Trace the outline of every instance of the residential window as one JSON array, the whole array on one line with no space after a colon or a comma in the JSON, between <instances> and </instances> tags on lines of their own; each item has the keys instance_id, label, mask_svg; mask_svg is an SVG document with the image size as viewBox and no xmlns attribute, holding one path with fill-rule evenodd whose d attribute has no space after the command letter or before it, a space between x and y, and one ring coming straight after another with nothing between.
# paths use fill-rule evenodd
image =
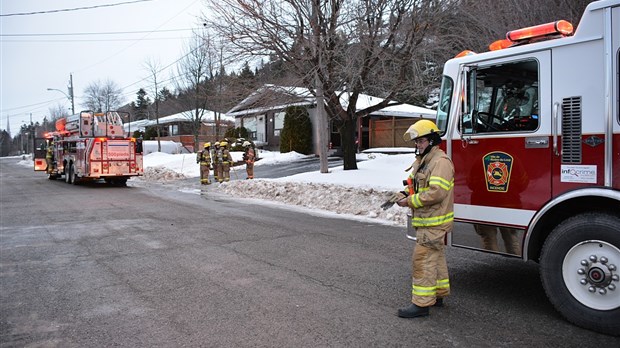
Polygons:
<instances>
[{"instance_id":1,"label":"residential window","mask_svg":"<svg viewBox=\"0 0 620 348\"><path fill-rule=\"evenodd\" d=\"M280 133L284 125L285 112L276 112L274 116L274 136L280 136Z\"/></svg>"}]
</instances>

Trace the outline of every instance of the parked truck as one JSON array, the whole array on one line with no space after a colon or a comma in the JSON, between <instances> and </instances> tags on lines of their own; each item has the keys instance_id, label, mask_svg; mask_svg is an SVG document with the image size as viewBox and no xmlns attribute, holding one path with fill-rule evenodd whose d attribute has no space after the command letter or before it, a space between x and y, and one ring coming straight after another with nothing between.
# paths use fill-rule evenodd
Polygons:
<instances>
[{"instance_id":1,"label":"parked truck","mask_svg":"<svg viewBox=\"0 0 620 348\"><path fill-rule=\"evenodd\" d=\"M143 175L143 161L141 140L129 137L123 128L123 115L128 119L128 114L114 111L99 113L88 111L83 111L77 114L58 119L55 125L56 130L46 134L44 138L35 139L34 166L34 171L46 171L50 180L63 177L67 183L77 184L81 182L102 179L111 184L124 186L130 177Z\"/></svg>"},{"instance_id":2,"label":"parked truck","mask_svg":"<svg viewBox=\"0 0 620 348\"><path fill-rule=\"evenodd\" d=\"M448 244L538 262L543 287L550 301L563 316L576 325L607 334L620 335L620 61L620 0L602 0L588 5L575 32L570 22L562 21L510 31L506 38L491 44L489 52L477 53L466 51L445 63L436 122L442 133L444 147L454 163L455 228L448 238Z\"/></svg>"}]
</instances>

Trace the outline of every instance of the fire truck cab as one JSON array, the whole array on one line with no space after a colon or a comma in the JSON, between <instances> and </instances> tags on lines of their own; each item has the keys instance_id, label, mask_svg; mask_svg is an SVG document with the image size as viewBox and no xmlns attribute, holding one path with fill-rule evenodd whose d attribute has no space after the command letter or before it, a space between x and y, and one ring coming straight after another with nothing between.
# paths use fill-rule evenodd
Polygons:
<instances>
[{"instance_id":1,"label":"fire truck cab","mask_svg":"<svg viewBox=\"0 0 620 348\"><path fill-rule=\"evenodd\" d=\"M620 78L620 0L604 0L589 4L574 34L570 23L563 21L508 32L507 39L494 43L489 52L480 53L466 52L445 64L437 114L437 120L447 152L454 162L455 228L448 238L449 245L491 252L538 262L543 286L551 302L562 315L576 325L612 335L620 335Z\"/></svg>"},{"instance_id":2,"label":"fire truck cab","mask_svg":"<svg viewBox=\"0 0 620 348\"><path fill-rule=\"evenodd\" d=\"M79 114L73 115L59 119L56 123L56 131L47 134L46 139L35 139L36 143L42 145L36 147L34 162L35 171L46 171L52 180L64 176L65 182L75 184L85 181L89 181L102 179L109 183L124 186L130 177L142 175L143 171L142 146L140 140L128 137L123 128L121 113L113 111L102 113L96 113L89 111L83 111Z\"/></svg>"}]
</instances>

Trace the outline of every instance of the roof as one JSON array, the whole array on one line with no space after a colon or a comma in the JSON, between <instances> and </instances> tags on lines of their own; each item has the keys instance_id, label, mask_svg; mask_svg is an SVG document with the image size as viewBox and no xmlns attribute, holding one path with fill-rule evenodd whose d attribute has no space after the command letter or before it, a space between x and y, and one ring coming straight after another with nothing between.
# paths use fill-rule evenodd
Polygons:
<instances>
[{"instance_id":1,"label":"roof","mask_svg":"<svg viewBox=\"0 0 620 348\"><path fill-rule=\"evenodd\" d=\"M312 106L316 104L316 99L307 88L299 87L286 87L266 84L253 93L227 112L228 116L241 117L247 115L262 113L273 110L278 110L283 109L289 106ZM435 118L436 114L435 110L425 108L409 104L400 104L387 107L377 111L372 112L371 115L382 116L415 117ZM360 94L357 101L356 110L362 110L382 102L384 99L364 94ZM343 93L341 97L341 104L345 109L348 105L349 93Z\"/></svg>"},{"instance_id":2,"label":"roof","mask_svg":"<svg viewBox=\"0 0 620 348\"><path fill-rule=\"evenodd\" d=\"M165 124L179 122L188 122L192 121L195 113L195 108L194 110L190 110L171 115L165 116L159 118L159 124ZM157 120L139 120L123 124L125 129L125 130L132 129L143 129L149 126L157 124ZM203 124L207 125L215 123L215 118L216 112L208 110L204 110L204 113L201 119ZM225 121L234 122L234 117L229 116L225 114L220 113L220 120Z\"/></svg>"}]
</instances>

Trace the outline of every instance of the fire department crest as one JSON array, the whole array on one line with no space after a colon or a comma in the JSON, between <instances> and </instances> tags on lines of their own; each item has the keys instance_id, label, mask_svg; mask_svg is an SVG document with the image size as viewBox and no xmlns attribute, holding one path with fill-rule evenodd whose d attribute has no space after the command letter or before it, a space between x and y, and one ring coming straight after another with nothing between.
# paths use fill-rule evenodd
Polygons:
<instances>
[{"instance_id":1,"label":"fire department crest","mask_svg":"<svg viewBox=\"0 0 620 348\"><path fill-rule=\"evenodd\" d=\"M502 152L492 152L487 154L483 158L483 164L485 172L485 178L488 192L507 192L509 183L513 160L513 157L506 153Z\"/></svg>"}]
</instances>

